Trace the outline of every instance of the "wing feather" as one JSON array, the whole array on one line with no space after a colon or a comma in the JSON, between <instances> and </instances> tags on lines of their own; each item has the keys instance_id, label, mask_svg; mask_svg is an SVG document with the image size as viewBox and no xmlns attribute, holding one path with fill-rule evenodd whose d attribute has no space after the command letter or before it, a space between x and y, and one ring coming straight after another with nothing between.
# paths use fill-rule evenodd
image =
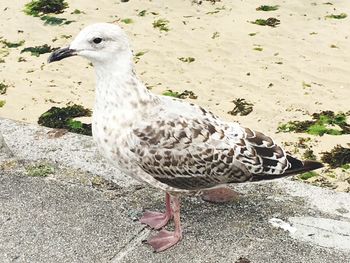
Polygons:
<instances>
[{"instance_id":1,"label":"wing feather","mask_svg":"<svg viewBox=\"0 0 350 263\"><path fill-rule=\"evenodd\" d=\"M238 124L222 122L217 117L197 106L199 111L193 116L184 117L180 114L171 113L171 117L165 114L158 114L151 119L138 124L133 130L134 142L132 149L136 156L139 167L159 181L176 188L191 190L214 187L219 184L247 181L257 174L281 174L287 169L289 164L282 148L274 143L270 137L247 128L242 128Z\"/></svg>"}]
</instances>

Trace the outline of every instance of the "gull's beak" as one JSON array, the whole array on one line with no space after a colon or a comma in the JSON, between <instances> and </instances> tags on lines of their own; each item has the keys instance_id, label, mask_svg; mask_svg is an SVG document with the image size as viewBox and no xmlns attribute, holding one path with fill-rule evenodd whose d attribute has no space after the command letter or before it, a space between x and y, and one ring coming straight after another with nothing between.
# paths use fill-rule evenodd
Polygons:
<instances>
[{"instance_id":1,"label":"gull's beak","mask_svg":"<svg viewBox=\"0 0 350 263\"><path fill-rule=\"evenodd\" d=\"M48 63L55 62L55 61L59 61L65 58L77 55L77 54L76 50L72 49L71 49L68 47L64 48L62 48L57 50L52 53L51 54L48 59Z\"/></svg>"}]
</instances>

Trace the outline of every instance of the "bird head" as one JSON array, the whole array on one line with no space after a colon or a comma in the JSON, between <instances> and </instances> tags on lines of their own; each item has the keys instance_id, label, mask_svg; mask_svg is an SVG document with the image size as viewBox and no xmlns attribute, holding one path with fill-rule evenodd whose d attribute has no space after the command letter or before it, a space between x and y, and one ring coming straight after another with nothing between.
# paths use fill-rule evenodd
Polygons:
<instances>
[{"instance_id":1,"label":"bird head","mask_svg":"<svg viewBox=\"0 0 350 263\"><path fill-rule=\"evenodd\" d=\"M102 23L98 23L86 27L78 34L68 47L62 48L55 51L48 57L48 63L62 60L62 59L77 55L88 59L94 64L107 64L111 61L115 61L119 58L131 57L131 52L128 39L123 30L117 24Z\"/></svg>"}]
</instances>

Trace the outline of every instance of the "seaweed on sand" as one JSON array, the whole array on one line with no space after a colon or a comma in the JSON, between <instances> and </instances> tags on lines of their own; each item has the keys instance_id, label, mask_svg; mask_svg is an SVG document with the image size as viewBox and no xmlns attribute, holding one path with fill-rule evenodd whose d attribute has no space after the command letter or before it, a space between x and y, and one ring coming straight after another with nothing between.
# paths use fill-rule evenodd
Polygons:
<instances>
[{"instance_id":1,"label":"seaweed on sand","mask_svg":"<svg viewBox=\"0 0 350 263\"><path fill-rule=\"evenodd\" d=\"M134 59L135 63L138 63L141 58L141 56L145 55L148 51L141 51L137 52L134 56Z\"/></svg>"},{"instance_id":2,"label":"seaweed on sand","mask_svg":"<svg viewBox=\"0 0 350 263\"><path fill-rule=\"evenodd\" d=\"M92 135L91 124L86 124L79 121L73 120L73 118L87 116L91 116L91 110L87 109L80 105L75 105L64 107L63 108L53 107L39 117L38 124L51 128L66 129L71 132L87 135Z\"/></svg>"},{"instance_id":3,"label":"seaweed on sand","mask_svg":"<svg viewBox=\"0 0 350 263\"><path fill-rule=\"evenodd\" d=\"M46 44L40 46L30 47L25 48L20 52L22 53L26 52L30 52L32 56L34 56L39 57L41 54L50 53L53 51L57 50L59 48L53 48L50 46Z\"/></svg>"},{"instance_id":4,"label":"seaweed on sand","mask_svg":"<svg viewBox=\"0 0 350 263\"><path fill-rule=\"evenodd\" d=\"M76 9L72 12L70 13L73 14L77 14L75 15L82 14L87 14L85 12L78 9Z\"/></svg>"},{"instance_id":5,"label":"seaweed on sand","mask_svg":"<svg viewBox=\"0 0 350 263\"><path fill-rule=\"evenodd\" d=\"M138 15L139 16L143 17L144 16L146 15L147 11L148 10L143 10L139 12Z\"/></svg>"},{"instance_id":6,"label":"seaweed on sand","mask_svg":"<svg viewBox=\"0 0 350 263\"><path fill-rule=\"evenodd\" d=\"M332 111L321 111L323 112L311 114L313 120L299 121L290 121L284 124L281 124L278 128L278 132L295 132L300 133L304 132L313 135L317 135L321 136L325 134L335 135L350 134L350 125L346 122L347 116L343 113L338 113L336 114Z\"/></svg>"},{"instance_id":7,"label":"seaweed on sand","mask_svg":"<svg viewBox=\"0 0 350 263\"><path fill-rule=\"evenodd\" d=\"M67 25L73 22L76 22L73 20L68 20L64 18L60 18L52 16L46 15L39 18L43 21L44 21L44 25L50 25L54 26L59 25Z\"/></svg>"},{"instance_id":8,"label":"seaweed on sand","mask_svg":"<svg viewBox=\"0 0 350 263\"><path fill-rule=\"evenodd\" d=\"M350 148L346 148L341 146L342 145L337 145L329 152L323 152L322 154L321 161L327 163L331 168L344 167L342 166L346 167L346 165L350 163Z\"/></svg>"},{"instance_id":9,"label":"seaweed on sand","mask_svg":"<svg viewBox=\"0 0 350 263\"><path fill-rule=\"evenodd\" d=\"M257 8L255 9L258 11L274 11L278 10L279 6L277 5L272 6L268 5L262 5Z\"/></svg>"},{"instance_id":10,"label":"seaweed on sand","mask_svg":"<svg viewBox=\"0 0 350 263\"><path fill-rule=\"evenodd\" d=\"M168 32L169 31L169 27L168 26L169 21L165 19L159 19L155 21L152 24L154 28L158 28L161 32L162 31Z\"/></svg>"},{"instance_id":11,"label":"seaweed on sand","mask_svg":"<svg viewBox=\"0 0 350 263\"><path fill-rule=\"evenodd\" d=\"M266 26L275 27L280 24L280 20L276 18L271 17L267 19L256 19L255 21L251 21L252 24L254 24L262 26Z\"/></svg>"},{"instance_id":12,"label":"seaweed on sand","mask_svg":"<svg viewBox=\"0 0 350 263\"><path fill-rule=\"evenodd\" d=\"M179 57L178 59L183 62L190 63L194 62L195 60L195 58L191 57Z\"/></svg>"},{"instance_id":13,"label":"seaweed on sand","mask_svg":"<svg viewBox=\"0 0 350 263\"><path fill-rule=\"evenodd\" d=\"M5 82L0 82L0 95L2 95L6 93L7 89L7 88L10 86L4 83Z\"/></svg>"},{"instance_id":14,"label":"seaweed on sand","mask_svg":"<svg viewBox=\"0 0 350 263\"><path fill-rule=\"evenodd\" d=\"M346 13L342 13L338 15L333 14L329 15L328 15L324 18L337 19L344 19L348 16L347 15Z\"/></svg>"},{"instance_id":15,"label":"seaweed on sand","mask_svg":"<svg viewBox=\"0 0 350 263\"><path fill-rule=\"evenodd\" d=\"M248 102L243 98L239 98L232 101L235 105L234 109L228 112L228 114L236 116L237 115L245 116L252 112L254 104Z\"/></svg>"},{"instance_id":16,"label":"seaweed on sand","mask_svg":"<svg viewBox=\"0 0 350 263\"><path fill-rule=\"evenodd\" d=\"M52 16L46 14L58 14L63 13L64 9L68 8L68 3L64 0L32 0L32 1L26 4L24 8L24 12L28 15L30 15L36 17L40 17L41 20L45 22L44 25L66 25L71 23L76 21L74 21L65 19L66 18L60 18Z\"/></svg>"},{"instance_id":17,"label":"seaweed on sand","mask_svg":"<svg viewBox=\"0 0 350 263\"><path fill-rule=\"evenodd\" d=\"M220 33L216 31L217 32L214 32L211 38L214 39L219 37L220 35Z\"/></svg>"},{"instance_id":18,"label":"seaweed on sand","mask_svg":"<svg viewBox=\"0 0 350 263\"><path fill-rule=\"evenodd\" d=\"M120 21L126 24L130 24L134 22L131 18L126 18L124 19L123 19Z\"/></svg>"},{"instance_id":19,"label":"seaweed on sand","mask_svg":"<svg viewBox=\"0 0 350 263\"><path fill-rule=\"evenodd\" d=\"M16 48L23 45L25 42L25 40L22 40L18 42L10 42L4 39L2 39L1 41L0 39L0 43L2 43L5 47L10 48Z\"/></svg>"},{"instance_id":20,"label":"seaweed on sand","mask_svg":"<svg viewBox=\"0 0 350 263\"><path fill-rule=\"evenodd\" d=\"M307 148L303 154L303 158L307 160L316 160L316 156L313 151L312 149L308 148Z\"/></svg>"},{"instance_id":21,"label":"seaweed on sand","mask_svg":"<svg viewBox=\"0 0 350 263\"><path fill-rule=\"evenodd\" d=\"M68 8L68 3L64 0L32 0L32 1L26 4L24 10L24 12L28 15L34 16L38 16L44 14L52 13L56 14L63 13L64 9Z\"/></svg>"},{"instance_id":22,"label":"seaweed on sand","mask_svg":"<svg viewBox=\"0 0 350 263\"><path fill-rule=\"evenodd\" d=\"M186 99L187 97L191 99L197 99L198 96L192 91L188 90L186 90L181 93L177 92L178 91L173 91L169 89L163 92L162 95L167 96L183 99Z\"/></svg>"}]
</instances>

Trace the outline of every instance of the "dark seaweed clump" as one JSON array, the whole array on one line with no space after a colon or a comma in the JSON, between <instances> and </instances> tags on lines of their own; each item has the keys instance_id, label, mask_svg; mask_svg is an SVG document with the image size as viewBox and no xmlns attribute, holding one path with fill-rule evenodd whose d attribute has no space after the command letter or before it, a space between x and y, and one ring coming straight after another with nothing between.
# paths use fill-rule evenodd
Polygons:
<instances>
[{"instance_id":1,"label":"dark seaweed clump","mask_svg":"<svg viewBox=\"0 0 350 263\"><path fill-rule=\"evenodd\" d=\"M139 16L143 17L144 16L147 14L147 10L143 10L139 12L138 15Z\"/></svg>"},{"instance_id":2,"label":"dark seaweed clump","mask_svg":"<svg viewBox=\"0 0 350 263\"><path fill-rule=\"evenodd\" d=\"M32 0L32 1L26 4L24 10L24 12L28 15L34 16L38 16L44 14L52 13L57 14L62 13L64 9L68 8L68 3L63 0Z\"/></svg>"},{"instance_id":3,"label":"dark seaweed clump","mask_svg":"<svg viewBox=\"0 0 350 263\"><path fill-rule=\"evenodd\" d=\"M52 16L46 15L39 18L43 21L44 21L44 25L53 25L51 26L60 25L67 25L73 22L76 22L73 20L68 20L64 18L60 18Z\"/></svg>"},{"instance_id":4,"label":"dark seaweed clump","mask_svg":"<svg viewBox=\"0 0 350 263\"><path fill-rule=\"evenodd\" d=\"M279 6L277 5L272 6L266 5L262 5L257 8L255 9L258 11L274 11L278 10Z\"/></svg>"},{"instance_id":5,"label":"dark seaweed clump","mask_svg":"<svg viewBox=\"0 0 350 263\"><path fill-rule=\"evenodd\" d=\"M63 0L33 0L25 5L24 12L28 15L30 15L36 17L40 17L41 20L44 21L44 25L50 25L54 26L61 25L67 25L75 21L62 18L55 17L47 14L58 14L63 13L64 9L68 8L68 4ZM79 10L75 10L74 12L79 12Z\"/></svg>"},{"instance_id":6,"label":"dark seaweed clump","mask_svg":"<svg viewBox=\"0 0 350 263\"><path fill-rule=\"evenodd\" d=\"M173 97L181 99L185 99L188 98L193 99L197 99L198 97L193 91L187 90L183 91L182 93L175 91L173 91L169 89L163 92L162 95L167 96Z\"/></svg>"},{"instance_id":7,"label":"dark seaweed clump","mask_svg":"<svg viewBox=\"0 0 350 263\"><path fill-rule=\"evenodd\" d=\"M25 42L26 41L22 40L18 42L10 42L6 40L0 40L0 44L1 42L5 47L10 48L16 48L22 46Z\"/></svg>"},{"instance_id":8,"label":"dark seaweed clump","mask_svg":"<svg viewBox=\"0 0 350 263\"><path fill-rule=\"evenodd\" d=\"M191 57L179 57L178 59L183 62L191 63L195 61L195 58Z\"/></svg>"},{"instance_id":9,"label":"dark seaweed clump","mask_svg":"<svg viewBox=\"0 0 350 263\"><path fill-rule=\"evenodd\" d=\"M307 148L304 153L303 156L304 159L309 160L316 160L316 155L315 155L313 150L309 148Z\"/></svg>"},{"instance_id":10,"label":"dark seaweed clump","mask_svg":"<svg viewBox=\"0 0 350 263\"><path fill-rule=\"evenodd\" d=\"M251 21L251 23L256 24L262 26L266 26L275 27L280 24L280 20L276 18L270 17L272 18L264 19L256 19L255 21Z\"/></svg>"},{"instance_id":11,"label":"dark seaweed clump","mask_svg":"<svg viewBox=\"0 0 350 263\"><path fill-rule=\"evenodd\" d=\"M39 57L41 54L50 53L53 51L57 50L59 48L53 48L50 46L46 44L40 46L30 47L25 48L20 52L22 53L26 52L30 52L32 56L34 56Z\"/></svg>"},{"instance_id":12,"label":"dark seaweed clump","mask_svg":"<svg viewBox=\"0 0 350 263\"><path fill-rule=\"evenodd\" d=\"M341 146L342 145L337 145L329 152L323 152L322 154L321 161L327 163L331 168L335 168L344 166L350 163L350 148L346 148Z\"/></svg>"},{"instance_id":13,"label":"dark seaweed clump","mask_svg":"<svg viewBox=\"0 0 350 263\"><path fill-rule=\"evenodd\" d=\"M87 109L80 105L71 105L73 106L62 107L64 108L53 107L39 117L38 124L51 128L66 129L71 132L87 135L92 135L91 124L86 124L79 121L73 120L73 118L87 116L91 116L91 110Z\"/></svg>"},{"instance_id":14,"label":"dark seaweed clump","mask_svg":"<svg viewBox=\"0 0 350 263\"><path fill-rule=\"evenodd\" d=\"M325 16L327 17L325 18L338 19L344 19L348 16L347 15L346 13L342 13L338 15L333 14Z\"/></svg>"},{"instance_id":15,"label":"dark seaweed clump","mask_svg":"<svg viewBox=\"0 0 350 263\"><path fill-rule=\"evenodd\" d=\"M346 114L342 113L338 113L336 114L332 111L323 111L321 112L312 114L313 120L301 121L291 121L285 124L280 125L278 128L278 132L293 132L302 133L304 132L313 135L317 135L321 136L325 134L335 135L350 134L350 125L346 121Z\"/></svg>"},{"instance_id":16,"label":"dark seaweed clump","mask_svg":"<svg viewBox=\"0 0 350 263\"><path fill-rule=\"evenodd\" d=\"M2 82L0 82L0 95L1 95L5 94L9 86L9 85L6 84Z\"/></svg>"},{"instance_id":17,"label":"dark seaweed clump","mask_svg":"<svg viewBox=\"0 0 350 263\"><path fill-rule=\"evenodd\" d=\"M239 98L232 101L235 105L234 109L228 112L228 114L236 116L237 115L245 116L252 112L253 110L253 106L254 104L248 102L243 98Z\"/></svg>"},{"instance_id":18,"label":"dark seaweed clump","mask_svg":"<svg viewBox=\"0 0 350 263\"><path fill-rule=\"evenodd\" d=\"M155 21L152 24L154 28L158 28L161 32L162 31L168 32L169 31L169 27L168 26L169 21L165 19L159 19Z\"/></svg>"},{"instance_id":19,"label":"dark seaweed clump","mask_svg":"<svg viewBox=\"0 0 350 263\"><path fill-rule=\"evenodd\" d=\"M137 63L138 63L141 58L141 56L145 55L148 51L141 51L137 52L134 56L134 62Z\"/></svg>"}]
</instances>

